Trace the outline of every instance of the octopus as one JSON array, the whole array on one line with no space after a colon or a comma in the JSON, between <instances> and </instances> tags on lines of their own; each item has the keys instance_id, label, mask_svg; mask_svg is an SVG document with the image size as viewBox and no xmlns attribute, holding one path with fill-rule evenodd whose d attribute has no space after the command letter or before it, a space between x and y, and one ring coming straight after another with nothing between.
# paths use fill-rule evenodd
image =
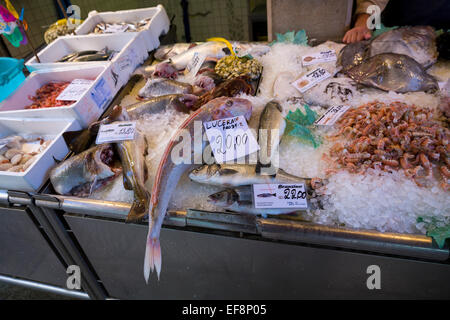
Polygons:
<instances>
[{"instance_id":1,"label":"octopus","mask_svg":"<svg viewBox=\"0 0 450 320\"><path fill-rule=\"evenodd\" d=\"M445 190L450 190L449 184L450 172L450 130L439 121L434 119L432 110L428 108L420 108L400 102L387 104L376 101L350 110L338 121L337 128L338 132L326 138L336 142L330 149L329 153L326 157L333 166L331 170L347 170L352 173L362 174L370 168L391 172L395 170L401 170L420 187L427 187L431 185L431 179L437 179L441 181L440 186Z\"/></svg>"}]
</instances>

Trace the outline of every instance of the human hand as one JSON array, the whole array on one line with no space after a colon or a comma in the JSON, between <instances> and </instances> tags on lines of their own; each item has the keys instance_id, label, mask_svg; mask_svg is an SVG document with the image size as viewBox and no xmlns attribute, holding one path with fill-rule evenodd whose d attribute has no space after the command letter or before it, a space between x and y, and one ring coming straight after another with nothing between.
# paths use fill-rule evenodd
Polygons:
<instances>
[{"instance_id":1,"label":"human hand","mask_svg":"<svg viewBox=\"0 0 450 320\"><path fill-rule=\"evenodd\" d=\"M352 43L364 40L367 40L371 38L372 34L371 30L367 28L367 20L369 19L369 15L367 14L362 14L357 17L354 28L353 28L346 32L345 37L344 35L343 42L346 43Z\"/></svg>"},{"instance_id":2,"label":"human hand","mask_svg":"<svg viewBox=\"0 0 450 320\"><path fill-rule=\"evenodd\" d=\"M355 27L346 32L345 37L344 35L343 42L346 43L351 43L358 42L364 40L370 39L372 34L370 30L365 26L360 26L362 27Z\"/></svg>"}]
</instances>

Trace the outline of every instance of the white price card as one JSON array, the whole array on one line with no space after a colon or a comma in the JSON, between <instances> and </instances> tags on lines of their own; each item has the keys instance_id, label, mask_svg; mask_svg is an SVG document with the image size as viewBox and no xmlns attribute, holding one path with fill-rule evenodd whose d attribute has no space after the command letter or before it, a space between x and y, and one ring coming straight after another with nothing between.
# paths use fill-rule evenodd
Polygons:
<instances>
[{"instance_id":1,"label":"white price card","mask_svg":"<svg viewBox=\"0 0 450 320\"><path fill-rule=\"evenodd\" d=\"M81 99L81 98L92 85L94 82L94 80L76 79L74 79L60 94L56 99L56 100L63 101L77 101Z\"/></svg>"},{"instance_id":2,"label":"white price card","mask_svg":"<svg viewBox=\"0 0 450 320\"><path fill-rule=\"evenodd\" d=\"M244 116L239 116L237 117L229 118L206 122L203 124L215 158L218 163L223 163L244 157L258 151L260 148L255 138L250 130L249 130L247 122Z\"/></svg>"},{"instance_id":3,"label":"white price card","mask_svg":"<svg viewBox=\"0 0 450 320\"><path fill-rule=\"evenodd\" d=\"M267 208L286 209L284 208L301 209L307 209L308 206L306 188L304 183L292 183L288 184L257 184L253 185L253 192L255 208L260 209Z\"/></svg>"},{"instance_id":4,"label":"white price card","mask_svg":"<svg viewBox=\"0 0 450 320\"><path fill-rule=\"evenodd\" d=\"M91 91L91 96L95 103L97 104L98 108L102 109L106 106L108 101L112 99L112 94L111 90L109 86L106 82L104 78L101 78L100 80Z\"/></svg>"},{"instance_id":5,"label":"white price card","mask_svg":"<svg viewBox=\"0 0 450 320\"><path fill-rule=\"evenodd\" d=\"M315 125L331 126L335 124L347 111L350 107L351 106L340 105L338 106L334 106L328 109L326 113L323 115L317 120L316 119Z\"/></svg>"},{"instance_id":6,"label":"white price card","mask_svg":"<svg viewBox=\"0 0 450 320\"><path fill-rule=\"evenodd\" d=\"M123 141L130 140L134 140L136 132L136 121L124 121L122 122L117 122L110 124L100 126L96 141L97 145L106 143L110 143Z\"/></svg>"},{"instance_id":7,"label":"white price card","mask_svg":"<svg viewBox=\"0 0 450 320\"><path fill-rule=\"evenodd\" d=\"M302 58L302 62L303 66L308 66L320 63L336 61L337 59L336 53L335 50L329 50L327 51L323 51L315 54L303 56Z\"/></svg>"},{"instance_id":8,"label":"white price card","mask_svg":"<svg viewBox=\"0 0 450 320\"><path fill-rule=\"evenodd\" d=\"M200 68L206 59L206 55L202 53L195 52L193 57L191 61L188 64L186 68L185 73L186 77L190 78L194 78L197 74L200 69Z\"/></svg>"},{"instance_id":9,"label":"white price card","mask_svg":"<svg viewBox=\"0 0 450 320\"><path fill-rule=\"evenodd\" d=\"M305 75L292 83L293 86L302 93L306 92L309 89L315 85L328 78L332 76L329 72L322 68L318 68Z\"/></svg>"}]
</instances>

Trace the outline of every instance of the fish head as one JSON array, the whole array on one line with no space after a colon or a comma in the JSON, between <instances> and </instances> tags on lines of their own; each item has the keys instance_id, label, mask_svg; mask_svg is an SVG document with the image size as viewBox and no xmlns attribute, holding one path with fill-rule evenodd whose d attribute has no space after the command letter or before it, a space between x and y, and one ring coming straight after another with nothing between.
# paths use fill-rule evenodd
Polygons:
<instances>
[{"instance_id":1,"label":"fish head","mask_svg":"<svg viewBox=\"0 0 450 320\"><path fill-rule=\"evenodd\" d=\"M208 196L208 202L217 206L224 207L228 207L232 205L239 200L239 196L237 192L232 189L228 189L224 190Z\"/></svg>"},{"instance_id":2,"label":"fish head","mask_svg":"<svg viewBox=\"0 0 450 320\"><path fill-rule=\"evenodd\" d=\"M210 165L203 165L197 168L196 168L190 172L189 177L192 180L201 183L205 183L208 181L217 174L219 174L221 167L219 164L214 164Z\"/></svg>"},{"instance_id":3,"label":"fish head","mask_svg":"<svg viewBox=\"0 0 450 320\"><path fill-rule=\"evenodd\" d=\"M250 120L252 113L252 104L248 100L240 98L234 98L220 97L222 98L217 98L209 102L208 105L212 107L212 111L211 112L212 116L212 120L216 120L240 116L244 116L247 121Z\"/></svg>"}]
</instances>

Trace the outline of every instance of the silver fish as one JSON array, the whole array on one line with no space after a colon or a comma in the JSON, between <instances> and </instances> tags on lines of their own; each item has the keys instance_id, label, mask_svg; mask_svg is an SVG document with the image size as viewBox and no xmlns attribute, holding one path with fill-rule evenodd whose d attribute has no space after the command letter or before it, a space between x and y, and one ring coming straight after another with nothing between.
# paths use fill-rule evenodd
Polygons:
<instances>
[{"instance_id":1,"label":"silver fish","mask_svg":"<svg viewBox=\"0 0 450 320\"><path fill-rule=\"evenodd\" d=\"M159 78L157 79L149 79L143 88L139 92L139 97L146 99L165 95L174 94L192 94L193 90L192 86L189 84L167 79Z\"/></svg>"},{"instance_id":2,"label":"silver fish","mask_svg":"<svg viewBox=\"0 0 450 320\"><path fill-rule=\"evenodd\" d=\"M248 198L252 196L251 186L246 188L234 189L227 189L213 194L208 197L208 202L214 205L228 210L234 212L246 214L261 215L264 217L269 214L274 215L292 213L300 210L292 209L280 209L274 208L260 209L256 209L253 204L253 200Z\"/></svg>"},{"instance_id":3,"label":"silver fish","mask_svg":"<svg viewBox=\"0 0 450 320\"><path fill-rule=\"evenodd\" d=\"M56 192L62 195L87 196L94 190L102 186L116 178L120 173L122 169L113 167L113 150L111 144L106 144L94 147L67 160L59 164L52 169L49 176L53 186Z\"/></svg>"},{"instance_id":4,"label":"silver fish","mask_svg":"<svg viewBox=\"0 0 450 320\"><path fill-rule=\"evenodd\" d=\"M384 53L393 53L406 55L414 59L425 68L427 68L436 62L438 57L438 53L436 43L436 34L434 28L429 26L409 26L391 30L386 32L373 39L370 43L370 57Z\"/></svg>"},{"instance_id":5,"label":"silver fish","mask_svg":"<svg viewBox=\"0 0 450 320\"><path fill-rule=\"evenodd\" d=\"M146 245L146 249L144 265L144 277L147 282L151 272L155 269L159 278L161 267L161 251L159 239L162 225L168 206L170 200L179 180L185 171L189 170L194 165L181 162L175 163L171 157L173 149L178 145L180 138L185 136L188 131L195 141L202 141L200 148L196 146L192 149L194 153L193 158L201 157L206 144L203 140L203 127L201 123L239 115L248 114L252 107L249 101L244 99L227 98L225 102L215 99L206 104L191 115L179 128L177 132L170 141L163 155L156 174L155 180L151 194L151 200L149 212L149 231ZM200 127L202 130L194 130L194 127Z\"/></svg>"},{"instance_id":6,"label":"silver fish","mask_svg":"<svg viewBox=\"0 0 450 320\"><path fill-rule=\"evenodd\" d=\"M231 53L228 48L224 43L220 42L208 42L201 44L190 49L178 55L174 56L167 60L178 70L184 70L188 64L193 60L195 53L201 54L206 56L206 58L211 58L220 59Z\"/></svg>"},{"instance_id":7,"label":"silver fish","mask_svg":"<svg viewBox=\"0 0 450 320\"><path fill-rule=\"evenodd\" d=\"M183 112L189 112L194 103L198 100L198 97L190 94L171 94L157 97L135 104L128 106L125 108L131 120L136 120L140 119L143 115L148 114L153 114L162 112L168 108L172 108L178 111Z\"/></svg>"},{"instance_id":8,"label":"silver fish","mask_svg":"<svg viewBox=\"0 0 450 320\"><path fill-rule=\"evenodd\" d=\"M141 221L148 212L150 196L145 187L145 183L148 170L147 169L145 160L147 148L147 142L144 135L137 130L134 140L123 141L116 143L116 149L121 160L123 170L124 184L125 189L134 191L134 195L135 199L133 203L127 218L127 222Z\"/></svg>"},{"instance_id":9,"label":"silver fish","mask_svg":"<svg viewBox=\"0 0 450 320\"><path fill-rule=\"evenodd\" d=\"M163 61L169 59L190 49L197 45L194 43L174 43L176 44L164 45L162 46L157 49L154 55L155 59Z\"/></svg>"},{"instance_id":10,"label":"silver fish","mask_svg":"<svg viewBox=\"0 0 450 320\"><path fill-rule=\"evenodd\" d=\"M438 84L435 78L429 75L418 62L408 56L399 54L389 53L385 53L371 57L363 63L349 70L346 74L355 81L360 84L380 89L386 91L393 91L401 93L420 91L427 91L432 92L438 90Z\"/></svg>"},{"instance_id":11,"label":"silver fish","mask_svg":"<svg viewBox=\"0 0 450 320\"><path fill-rule=\"evenodd\" d=\"M340 52L337 61L337 65L342 67L342 71L345 72L358 65L359 65L369 57L369 48L370 40L361 41L349 44L344 47Z\"/></svg>"},{"instance_id":12,"label":"silver fish","mask_svg":"<svg viewBox=\"0 0 450 320\"><path fill-rule=\"evenodd\" d=\"M255 184L259 184L294 183L306 183L306 185L310 185L311 180L298 177L287 173L280 168L275 176L258 174L256 171L256 165L236 164L213 164L211 165L203 165L191 171L188 177L194 182L216 186L229 187L236 187Z\"/></svg>"},{"instance_id":13,"label":"silver fish","mask_svg":"<svg viewBox=\"0 0 450 320\"><path fill-rule=\"evenodd\" d=\"M278 148L280 141L283 137L286 126L286 122L282 114L282 107L277 101L270 101L265 107L262 113L261 112L259 127L258 138L260 147L259 156L259 163L267 175L268 174L275 174L279 164L278 153Z\"/></svg>"}]
</instances>

